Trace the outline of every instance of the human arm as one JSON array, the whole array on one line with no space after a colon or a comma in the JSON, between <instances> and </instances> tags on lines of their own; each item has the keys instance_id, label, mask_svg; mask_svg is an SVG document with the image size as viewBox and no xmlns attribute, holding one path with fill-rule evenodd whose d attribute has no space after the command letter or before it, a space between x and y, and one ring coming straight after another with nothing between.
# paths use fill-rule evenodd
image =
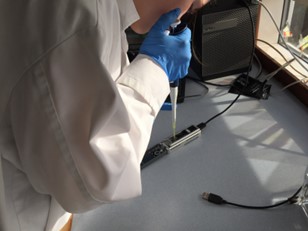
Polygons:
<instances>
[{"instance_id":1,"label":"human arm","mask_svg":"<svg viewBox=\"0 0 308 231\"><path fill-rule=\"evenodd\" d=\"M161 106L169 92L168 78L164 70L148 56L139 55L134 62L123 70L121 75L115 80L97 55L95 43L90 39L95 31L85 32L81 31L59 45L33 66L19 82L13 91L10 110L15 138L24 171L35 189L39 192L51 195L68 211L76 213L95 208L103 203L121 200L134 197L141 194L140 163L147 146L150 136L153 122Z\"/></svg>"},{"instance_id":2,"label":"human arm","mask_svg":"<svg viewBox=\"0 0 308 231\"><path fill-rule=\"evenodd\" d=\"M13 91L10 106L11 119L16 142L23 168L34 188L39 192L52 195L68 212L82 212L97 207L103 203L125 199L141 195L140 163L148 142L153 121L168 93L168 80L163 70L146 57L140 57L124 70L117 82L113 81L109 73L97 57L88 47L84 40L77 35L68 40L39 62L21 79Z\"/></svg>"}]
</instances>

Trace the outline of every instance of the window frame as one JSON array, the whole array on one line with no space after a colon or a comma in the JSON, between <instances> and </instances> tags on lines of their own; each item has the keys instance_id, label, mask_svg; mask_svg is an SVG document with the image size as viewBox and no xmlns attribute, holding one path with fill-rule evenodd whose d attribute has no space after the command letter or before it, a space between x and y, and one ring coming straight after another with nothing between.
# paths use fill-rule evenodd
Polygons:
<instances>
[{"instance_id":1,"label":"window frame","mask_svg":"<svg viewBox=\"0 0 308 231\"><path fill-rule=\"evenodd\" d=\"M257 38L264 40L270 43L281 52L285 55L288 60L292 58L292 56L286 48L279 44L279 35L277 30L269 16L264 8L261 5L259 11L259 16L257 28ZM264 68L268 71L273 71L280 67L285 63L285 60L275 51L271 48L257 40L256 45L256 53L259 57L261 61ZM288 12L285 10L290 0L262 0L262 3L266 5L273 15L277 25L281 27L283 21L283 17L287 17ZM292 70L289 66L282 71L279 72L275 78L277 80L284 86L286 86L296 81L303 80L303 77ZM306 78L305 83L301 82L290 87L287 89L291 92L302 102L308 107L308 78ZM307 76L308 76L308 72L298 64L296 65L294 62L294 67ZM307 63L304 64L308 67ZM277 33L273 33L274 30Z\"/></svg>"},{"instance_id":2,"label":"window frame","mask_svg":"<svg viewBox=\"0 0 308 231\"><path fill-rule=\"evenodd\" d=\"M287 20L289 16L290 9L291 3L292 0L284 0L284 5L283 9L281 22L280 27L281 28L282 28L286 25L284 25ZM297 57L301 58L299 54L300 54L299 50L293 47L294 46L289 46L289 47L297 56ZM308 63L308 59L307 55L305 55L304 60L307 64ZM283 46L285 45L281 42L281 38L280 37L278 43ZM293 0L295 1L297 0Z\"/></svg>"}]
</instances>

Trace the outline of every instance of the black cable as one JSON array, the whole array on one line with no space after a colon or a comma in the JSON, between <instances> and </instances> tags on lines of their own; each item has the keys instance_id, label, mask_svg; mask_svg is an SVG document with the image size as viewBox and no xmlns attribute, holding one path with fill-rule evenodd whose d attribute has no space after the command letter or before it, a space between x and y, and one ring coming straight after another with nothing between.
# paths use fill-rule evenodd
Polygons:
<instances>
[{"instance_id":1,"label":"black cable","mask_svg":"<svg viewBox=\"0 0 308 231\"><path fill-rule=\"evenodd\" d=\"M265 81L269 81L272 78L280 72L278 71L284 70L287 66L291 65L292 62L296 60L293 58L282 65L276 70L262 77L262 79L267 80Z\"/></svg>"},{"instance_id":2,"label":"black cable","mask_svg":"<svg viewBox=\"0 0 308 231\"><path fill-rule=\"evenodd\" d=\"M254 53L254 57L258 65L259 69L259 71L255 78L256 79L257 79L261 76L263 68L262 64L258 56Z\"/></svg>"},{"instance_id":3,"label":"black cable","mask_svg":"<svg viewBox=\"0 0 308 231\"><path fill-rule=\"evenodd\" d=\"M189 76L187 77L186 78L199 83L200 84L204 86L207 86L203 84L205 84L219 87L229 87L232 85L230 84L219 84L213 83L199 79L194 78L194 77Z\"/></svg>"},{"instance_id":4,"label":"black cable","mask_svg":"<svg viewBox=\"0 0 308 231\"><path fill-rule=\"evenodd\" d=\"M220 87L229 87L232 85L230 84L218 84L207 81L205 81L199 80L208 85Z\"/></svg>"},{"instance_id":5,"label":"black cable","mask_svg":"<svg viewBox=\"0 0 308 231\"><path fill-rule=\"evenodd\" d=\"M297 202L297 196L300 192L302 188L301 186L292 196L283 201L279 202L275 204L264 206L255 206L245 205L231 202L224 200L221 196L214 194L205 192L201 195L203 199L215 204L226 204L230 205L247 209L268 209L276 207L289 203L289 204L293 204Z\"/></svg>"},{"instance_id":6,"label":"black cable","mask_svg":"<svg viewBox=\"0 0 308 231\"><path fill-rule=\"evenodd\" d=\"M244 4L248 11L251 23L252 33L252 49L251 56L248 69L247 73L247 77L252 67L253 59L255 52L256 45L255 38L256 38L255 33L255 26L251 10L248 4L245 0L242 0L243 5Z\"/></svg>"},{"instance_id":7,"label":"black cable","mask_svg":"<svg viewBox=\"0 0 308 231\"><path fill-rule=\"evenodd\" d=\"M285 57L278 49L268 42L264 40L260 39L257 39L257 41L261 42L269 46L274 50L287 62L288 62L287 58L285 58ZM295 68L291 65L289 66L296 72L305 78L307 78L307 76L306 76L300 72Z\"/></svg>"},{"instance_id":8,"label":"black cable","mask_svg":"<svg viewBox=\"0 0 308 231\"><path fill-rule=\"evenodd\" d=\"M302 188L301 186L296 192L295 194L294 194L286 200L282 201L278 203L266 206L253 206L245 205L227 201L225 200L221 197L215 194L205 192L202 194L202 198L212 203L219 204L226 204L238 207L249 209L268 209L280 206L288 203L292 204L297 202L297 196L301 190ZM262 66L257 56L255 56L255 46L256 48L255 39L255 28L253 19L251 11L247 3L243 0L242 1L247 8L249 13L252 24L253 43L253 47L250 61L247 73L246 74L246 81L247 79L246 85L248 85L249 73L251 69L253 61L254 55L259 65L260 69L260 70L256 78L259 78L262 72ZM236 98L232 101L230 105L221 112L207 120L206 122L202 122L196 126L201 130L203 130L207 125L209 123L216 118L224 113L233 106L237 100L238 100L241 95L241 93L239 93Z\"/></svg>"},{"instance_id":9,"label":"black cable","mask_svg":"<svg viewBox=\"0 0 308 231\"><path fill-rule=\"evenodd\" d=\"M253 61L253 57L255 52L255 28L254 21L253 19L251 10L249 6L245 0L242 0L243 3L248 10L252 26L252 40L253 44L252 48L251 55L248 68L246 75L247 78L245 79L247 80L246 84L248 84L248 79L249 73L251 69ZM218 117L223 114L233 106L237 101L241 95L241 93L239 93L236 97L227 108L226 108L221 112L212 117L206 121L199 124L196 126L202 130L207 126L208 122L209 123Z\"/></svg>"},{"instance_id":10,"label":"black cable","mask_svg":"<svg viewBox=\"0 0 308 231\"><path fill-rule=\"evenodd\" d=\"M209 201L210 202L218 204L226 204L238 207L250 209L267 209L276 207L288 203L295 203L297 195L298 195L301 190L301 186L296 192L296 193L286 200L283 201L276 204L265 206L252 206L244 205L227 201L225 200L221 197L215 194L204 192L202 196L203 198L204 199ZM250 17L252 25L253 43L253 48L249 65L246 75L247 85L248 83L249 73L252 66L253 60L255 53L255 46L256 48L255 39L255 28L251 11L247 3L243 0L242 1L248 10ZM232 107L234 103L238 100L241 95L241 93L240 92L237 96L226 109L214 116L209 119L205 122L203 122L197 125L200 129L201 130L205 128L209 122L210 122L227 111L228 109ZM262 70L260 73L259 71L257 78L261 75ZM261 64L257 58L257 62Z\"/></svg>"},{"instance_id":11,"label":"black cable","mask_svg":"<svg viewBox=\"0 0 308 231\"><path fill-rule=\"evenodd\" d=\"M186 77L186 78L196 83L204 88L208 91L209 91L209 89L204 83L203 85L203 81L200 80L189 76Z\"/></svg>"},{"instance_id":12,"label":"black cable","mask_svg":"<svg viewBox=\"0 0 308 231\"><path fill-rule=\"evenodd\" d=\"M208 93L209 89L207 86L201 83L196 79L193 78L189 76L185 77L185 79L187 79L191 80L204 88L204 91L202 93L193 95L190 95L182 97L178 97L178 100L181 100L189 98L193 98L202 97L206 95Z\"/></svg>"},{"instance_id":13,"label":"black cable","mask_svg":"<svg viewBox=\"0 0 308 231\"><path fill-rule=\"evenodd\" d=\"M224 113L235 104L235 103L239 98L241 95L242 94L238 94L236 98L232 101L230 105L221 112L212 117L205 122L203 122L197 125L198 129L199 127L201 131L203 129L207 126L207 124Z\"/></svg>"},{"instance_id":14,"label":"black cable","mask_svg":"<svg viewBox=\"0 0 308 231\"><path fill-rule=\"evenodd\" d=\"M301 61L299 57L297 57L297 55L293 53L290 47L285 40L283 35L272 14L263 2L259 0L257 0L260 5L266 10L272 21L274 25L275 26L278 33L280 39L284 46L298 63L300 65L307 71L308 71L308 69Z\"/></svg>"}]
</instances>

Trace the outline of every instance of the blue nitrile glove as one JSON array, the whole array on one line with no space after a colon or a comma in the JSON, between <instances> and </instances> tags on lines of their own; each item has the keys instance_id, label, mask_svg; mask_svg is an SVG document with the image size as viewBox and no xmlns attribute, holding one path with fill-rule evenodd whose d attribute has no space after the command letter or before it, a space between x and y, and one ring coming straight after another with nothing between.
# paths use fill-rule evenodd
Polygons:
<instances>
[{"instance_id":1,"label":"blue nitrile glove","mask_svg":"<svg viewBox=\"0 0 308 231\"><path fill-rule=\"evenodd\" d=\"M139 53L147 55L152 58L155 62L161 66L168 76L170 82L172 82L187 75L190 63L191 57L191 48L190 44L191 36L191 31L187 28L182 32L178 34L174 35L168 35L164 32L169 28L169 26L176 21L180 13L180 9L175 9L161 16L159 20L154 25L149 32L147 36L141 45Z\"/></svg>"}]
</instances>

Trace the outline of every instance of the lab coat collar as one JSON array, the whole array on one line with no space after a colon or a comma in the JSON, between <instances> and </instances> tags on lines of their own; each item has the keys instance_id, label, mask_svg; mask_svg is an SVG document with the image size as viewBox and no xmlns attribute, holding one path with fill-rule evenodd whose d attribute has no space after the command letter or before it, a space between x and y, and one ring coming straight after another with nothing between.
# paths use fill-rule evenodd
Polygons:
<instances>
[{"instance_id":1,"label":"lab coat collar","mask_svg":"<svg viewBox=\"0 0 308 231\"><path fill-rule=\"evenodd\" d=\"M129 26L140 18L135 6L134 1L132 0L117 0L120 14L121 20L121 29L124 30L128 28Z\"/></svg>"}]
</instances>

